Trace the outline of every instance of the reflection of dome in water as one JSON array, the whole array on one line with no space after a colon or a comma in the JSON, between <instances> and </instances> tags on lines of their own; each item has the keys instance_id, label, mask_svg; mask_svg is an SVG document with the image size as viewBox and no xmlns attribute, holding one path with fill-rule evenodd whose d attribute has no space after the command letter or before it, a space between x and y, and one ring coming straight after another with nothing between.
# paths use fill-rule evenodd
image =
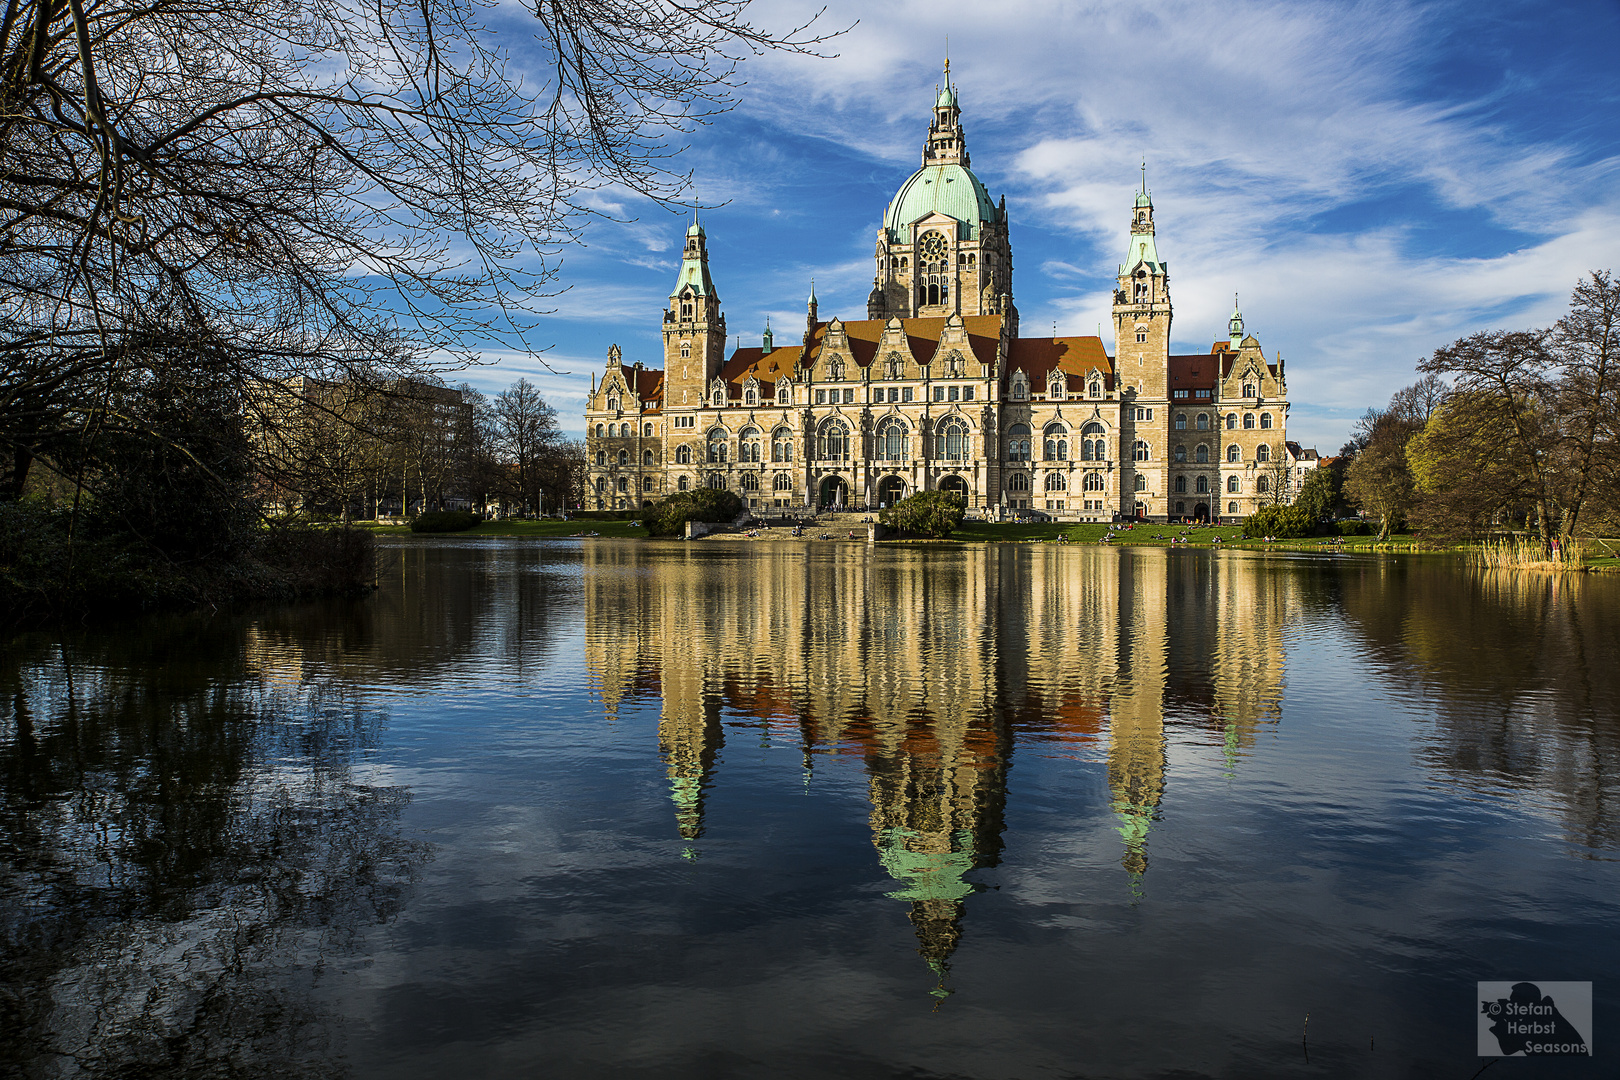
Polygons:
<instances>
[{"instance_id":1,"label":"reflection of dome in water","mask_svg":"<svg viewBox=\"0 0 1620 1080\"><path fill-rule=\"evenodd\" d=\"M905 886L886 894L889 898L911 901L909 916L919 943L919 951L940 979L931 995L942 998L952 993L945 986L950 958L960 941L963 899L983 887L964 880L964 875L976 866L972 831L958 829L946 836L926 834L899 826L881 830L877 844L881 862L887 872ZM945 850L927 850L936 846Z\"/></svg>"}]
</instances>

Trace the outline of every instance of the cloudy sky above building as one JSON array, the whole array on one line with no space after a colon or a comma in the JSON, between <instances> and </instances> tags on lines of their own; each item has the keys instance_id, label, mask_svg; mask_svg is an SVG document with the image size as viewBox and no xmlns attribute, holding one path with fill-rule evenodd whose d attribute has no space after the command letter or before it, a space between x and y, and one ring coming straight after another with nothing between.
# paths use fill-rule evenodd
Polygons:
<instances>
[{"instance_id":1,"label":"cloudy sky above building","mask_svg":"<svg viewBox=\"0 0 1620 1080\"><path fill-rule=\"evenodd\" d=\"M767 317L779 332L799 333L812 277L823 317L864 318L877 226L888 200L917 166L947 39L974 171L1009 207L1022 334L1107 334L1110 293L1143 160L1157 210L1159 249L1171 268L1175 351L1201 351L1223 333L1234 295L1267 353L1287 358L1294 437L1332 453L1359 414L1411 380L1417 359L1474 330L1551 324L1579 276L1620 263L1620 2L1276 2L1079 4L1057 0L975 3L934 0L881 5L829 4L824 25L854 27L830 46L834 59L769 56L745 64L738 108L696 131L676 164L692 173L733 344L757 345ZM659 315L675 276L686 217L604 192L601 207L616 219L591 222L583 246L566 252L562 279L570 285L533 337L543 356L493 355L467 378L491 392L524 375L541 384L567 430L578 432L588 380L616 342L627 360L660 365ZM771 0L749 10L755 23L786 28L805 14L800 5Z\"/></svg>"}]
</instances>

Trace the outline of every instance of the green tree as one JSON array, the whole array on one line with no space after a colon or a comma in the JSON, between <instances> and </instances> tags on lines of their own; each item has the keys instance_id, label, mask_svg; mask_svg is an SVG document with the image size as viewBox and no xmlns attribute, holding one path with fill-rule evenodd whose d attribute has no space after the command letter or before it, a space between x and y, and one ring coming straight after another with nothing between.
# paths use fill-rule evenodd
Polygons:
<instances>
[{"instance_id":1,"label":"green tree","mask_svg":"<svg viewBox=\"0 0 1620 1080\"><path fill-rule=\"evenodd\" d=\"M1414 483L1406 460L1405 449L1408 441L1418 428L1416 423L1387 412L1381 414L1371 409L1365 420L1365 443L1348 469L1343 489L1344 495L1362 509L1375 515L1380 523L1379 537L1383 539L1402 526L1411 507L1414 494Z\"/></svg>"},{"instance_id":2,"label":"green tree","mask_svg":"<svg viewBox=\"0 0 1620 1080\"><path fill-rule=\"evenodd\" d=\"M965 513L965 505L959 494L939 491L922 491L907 497L880 512L880 521L887 526L907 534L936 538L947 538L960 525Z\"/></svg>"},{"instance_id":3,"label":"green tree","mask_svg":"<svg viewBox=\"0 0 1620 1080\"><path fill-rule=\"evenodd\" d=\"M1340 494L1340 479L1332 469L1318 467L1309 471L1293 504L1307 514L1312 522L1320 521L1328 517Z\"/></svg>"},{"instance_id":4,"label":"green tree","mask_svg":"<svg viewBox=\"0 0 1620 1080\"><path fill-rule=\"evenodd\" d=\"M1590 502L1595 494L1612 515L1620 489L1620 288L1607 271L1594 271L1575 286L1569 313L1557 323L1552 335L1552 357L1562 377L1555 393L1555 407L1560 419L1560 439L1554 456L1561 475L1562 533L1569 537L1590 515Z\"/></svg>"}]
</instances>

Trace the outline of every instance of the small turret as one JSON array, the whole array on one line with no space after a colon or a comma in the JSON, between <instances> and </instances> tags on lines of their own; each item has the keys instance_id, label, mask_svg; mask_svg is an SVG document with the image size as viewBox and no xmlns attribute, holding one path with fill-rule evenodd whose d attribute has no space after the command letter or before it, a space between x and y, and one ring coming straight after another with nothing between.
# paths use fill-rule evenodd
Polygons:
<instances>
[{"instance_id":1,"label":"small turret","mask_svg":"<svg viewBox=\"0 0 1620 1080\"><path fill-rule=\"evenodd\" d=\"M1235 352L1240 349L1244 336L1244 321L1238 305L1238 295L1234 293L1234 310L1229 322L1230 349Z\"/></svg>"},{"instance_id":2,"label":"small turret","mask_svg":"<svg viewBox=\"0 0 1620 1080\"><path fill-rule=\"evenodd\" d=\"M768 354L773 350L773 336L769 320L769 316L767 316L766 325L762 337L762 349L763 353Z\"/></svg>"}]
</instances>

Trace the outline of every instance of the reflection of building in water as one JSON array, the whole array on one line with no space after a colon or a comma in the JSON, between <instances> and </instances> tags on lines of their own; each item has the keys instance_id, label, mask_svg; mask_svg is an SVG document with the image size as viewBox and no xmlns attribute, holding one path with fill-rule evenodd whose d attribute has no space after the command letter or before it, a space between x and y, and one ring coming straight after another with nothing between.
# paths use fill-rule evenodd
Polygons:
<instances>
[{"instance_id":1,"label":"reflection of building in water","mask_svg":"<svg viewBox=\"0 0 1620 1080\"><path fill-rule=\"evenodd\" d=\"M808 753L861 756L870 782L872 840L881 865L898 884L888 895L907 903L922 953L943 979L959 937L971 872L998 864L1013 737L1052 744L1081 759L1105 758L1110 807L1123 839L1122 863L1136 881L1148 866L1147 837L1165 790L1167 709L1193 714L1197 727L1236 725L1250 739L1257 722L1277 717L1282 673L1281 624L1292 603L1286 576L1257 573L1225 557L1158 550L991 546L929 551L702 545L680 548L601 544L586 548L587 662L609 709L636 692L661 694L660 740L681 837L695 840L703 829L703 796L723 738L722 714L798 737Z\"/></svg>"}]
</instances>

